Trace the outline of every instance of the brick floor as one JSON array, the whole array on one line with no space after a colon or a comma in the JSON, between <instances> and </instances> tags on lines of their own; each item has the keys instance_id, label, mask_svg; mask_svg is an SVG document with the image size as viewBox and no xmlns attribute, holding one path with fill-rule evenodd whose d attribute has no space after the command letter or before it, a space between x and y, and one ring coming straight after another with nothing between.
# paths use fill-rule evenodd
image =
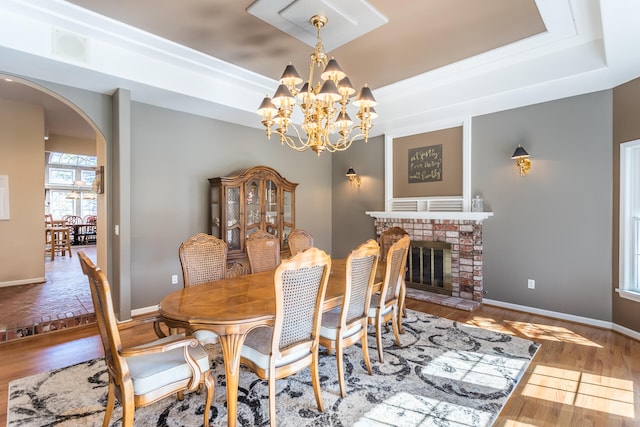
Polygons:
<instances>
[{"instance_id":1,"label":"brick floor","mask_svg":"<svg viewBox=\"0 0 640 427\"><path fill-rule=\"evenodd\" d=\"M82 272L79 261L76 255L77 251L82 250L95 262L96 258L96 246L73 246L73 257L57 257L52 261L49 257L45 257L45 283L23 285L0 288L0 342L78 325L95 321L94 311L87 279Z\"/></svg>"}]
</instances>

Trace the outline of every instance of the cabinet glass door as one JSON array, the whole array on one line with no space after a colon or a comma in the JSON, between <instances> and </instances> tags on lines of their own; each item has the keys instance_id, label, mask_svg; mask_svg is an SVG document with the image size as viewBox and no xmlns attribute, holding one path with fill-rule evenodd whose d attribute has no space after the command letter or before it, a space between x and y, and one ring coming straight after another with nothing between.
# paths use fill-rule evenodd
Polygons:
<instances>
[{"instance_id":1,"label":"cabinet glass door","mask_svg":"<svg viewBox=\"0 0 640 427\"><path fill-rule=\"evenodd\" d=\"M245 191L246 217L246 229L248 230L259 225L261 218L260 200L259 196L260 192L260 181L253 179L246 183Z\"/></svg>"},{"instance_id":2,"label":"cabinet glass door","mask_svg":"<svg viewBox=\"0 0 640 427\"><path fill-rule=\"evenodd\" d=\"M278 206L278 186L272 181L267 179L265 182L265 226L266 226L265 230L269 233L277 236L279 227L278 222L279 217Z\"/></svg>"},{"instance_id":3,"label":"cabinet glass door","mask_svg":"<svg viewBox=\"0 0 640 427\"><path fill-rule=\"evenodd\" d=\"M227 203L226 222L227 230L226 241L229 249L240 249L240 187L231 187L227 189Z\"/></svg>"},{"instance_id":4,"label":"cabinet glass door","mask_svg":"<svg viewBox=\"0 0 640 427\"><path fill-rule=\"evenodd\" d=\"M291 232L293 228L293 192L284 190L283 193L283 233L282 246L288 246L288 237Z\"/></svg>"}]
</instances>

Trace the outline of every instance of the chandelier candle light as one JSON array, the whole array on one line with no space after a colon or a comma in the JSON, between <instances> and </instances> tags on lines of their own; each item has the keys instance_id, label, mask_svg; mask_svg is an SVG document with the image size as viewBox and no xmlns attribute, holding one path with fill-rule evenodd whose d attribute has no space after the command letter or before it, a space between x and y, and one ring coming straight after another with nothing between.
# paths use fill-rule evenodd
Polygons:
<instances>
[{"instance_id":1,"label":"chandelier candle light","mask_svg":"<svg viewBox=\"0 0 640 427\"><path fill-rule=\"evenodd\" d=\"M266 128L266 133L269 140L273 131L271 126L276 125L275 131L280 137L281 145L287 144L291 148L298 151L312 150L319 155L325 150L331 152L347 150L355 139L361 137L367 142L372 119L377 117L374 107L376 102L370 89L366 84L360 90L352 104L359 108L356 114L359 124L355 125L346 110L352 96L356 92L349 79L334 59L327 60L319 30L329 21L325 16L315 15L310 19L310 23L317 28L317 43L314 51L311 55L309 78L299 90L298 87L303 81L293 65L289 64L285 69L273 98L265 97L257 112L263 117L262 123ZM302 134L291 118L297 99L304 118L301 127L306 136ZM325 66L320 76L322 80L314 86L314 69L316 67ZM290 127L295 131L296 137L286 135ZM353 136L350 134L358 130Z\"/></svg>"}]
</instances>

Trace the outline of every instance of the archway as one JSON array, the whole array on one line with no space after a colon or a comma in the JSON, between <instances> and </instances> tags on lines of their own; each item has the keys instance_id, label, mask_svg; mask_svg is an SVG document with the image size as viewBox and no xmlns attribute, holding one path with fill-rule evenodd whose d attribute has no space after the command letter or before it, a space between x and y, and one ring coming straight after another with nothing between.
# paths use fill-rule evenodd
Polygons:
<instances>
[{"instance_id":1,"label":"archway","mask_svg":"<svg viewBox=\"0 0 640 427\"><path fill-rule=\"evenodd\" d=\"M102 131L89 115L71 101L55 91L40 84L19 77L0 74L0 100L10 101L4 105L34 104L42 108L44 124L35 123L34 128L44 127L43 138L47 133L51 140L58 136L66 142L70 139L91 141L94 146L99 165L104 166L107 176L109 172L106 138ZM107 267L108 235L106 226L108 218L108 197L109 187L107 179L104 193L97 196L97 207L98 213L97 234L102 237L97 239L95 250L98 265ZM14 222L18 224L22 215L18 210L20 203L14 203L12 215ZM16 285L29 283L29 275L25 275L23 281L18 280L14 281ZM12 181L19 181L21 176L14 171ZM40 257L41 262L44 266L44 257ZM66 133L69 128L71 133ZM75 256L73 260L77 263Z\"/></svg>"}]
</instances>

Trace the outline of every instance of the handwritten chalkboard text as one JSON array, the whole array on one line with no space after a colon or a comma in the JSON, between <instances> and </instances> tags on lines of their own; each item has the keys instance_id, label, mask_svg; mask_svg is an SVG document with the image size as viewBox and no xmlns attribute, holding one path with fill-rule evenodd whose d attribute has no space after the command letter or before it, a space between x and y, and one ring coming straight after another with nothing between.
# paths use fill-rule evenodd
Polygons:
<instances>
[{"instance_id":1,"label":"handwritten chalkboard text","mask_svg":"<svg viewBox=\"0 0 640 427\"><path fill-rule=\"evenodd\" d=\"M438 145L409 149L408 154L408 183L418 183L442 181L442 144Z\"/></svg>"}]
</instances>

